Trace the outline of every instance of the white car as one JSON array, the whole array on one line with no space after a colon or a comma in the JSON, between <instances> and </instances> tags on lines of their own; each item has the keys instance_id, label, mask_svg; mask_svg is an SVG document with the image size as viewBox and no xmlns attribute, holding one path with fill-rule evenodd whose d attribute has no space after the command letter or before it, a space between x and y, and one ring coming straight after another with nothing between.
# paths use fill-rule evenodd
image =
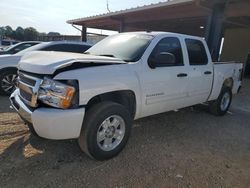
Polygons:
<instances>
[{"instance_id":1,"label":"white car","mask_svg":"<svg viewBox=\"0 0 250 188\"><path fill-rule=\"evenodd\" d=\"M35 45L41 43L40 41L27 41L23 42L20 42L14 45L12 45L8 47L2 51L0 51L0 55L9 54L14 54L18 53L18 52L30 47Z\"/></svg>"},{"instance_id":2,"label":"white car","mask_svg":"<svg viewBox=\"0 0 250 188\"><path fill-rule=\"evenodd\" d=\"M90 156L98 160L104 160L116 156L124 147L128 139L132 125L132 120L164 112L178 109L202 103L208 103L212 112L217 115L224 115L230 107L232 95L237 93L241 87L242 69L242 64L230 63L213 63L206 43L202 38L172 33L160 32L133 32L114 35L106 38L92 47L84 54L40 52L31 53L21 59L19 66L19 81L18 88L10 97L13 106L34 133L44 138L53 139L70 139L77 138L81 149Z\"/></svg>"},{"instance_id":3,"label":"white car","mask_svg":"<svg viewBox=\"0 0 250 188\"><path fill-rule=\"evenodd\" d=\"M14 91L15 87L15 81L17 77L17 65L19 61L23 55L29 52L36 51L56 51L69 52L82 53L91 47L91 45L86 43L80 42L58 41L54 41L52 42L43 42L34 46L30 47L12 55L1 55L0 58L0 94L3 95L9 95Z\"/></svg>"}]
</instances>

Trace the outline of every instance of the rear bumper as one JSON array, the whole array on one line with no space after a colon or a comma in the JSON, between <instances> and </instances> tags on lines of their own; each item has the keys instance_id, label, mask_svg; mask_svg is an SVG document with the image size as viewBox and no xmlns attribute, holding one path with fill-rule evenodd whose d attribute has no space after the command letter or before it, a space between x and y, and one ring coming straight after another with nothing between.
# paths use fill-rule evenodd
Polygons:
<instances>
[{"instance_id":1,"label":"rear bumper","mask_svg":"<svg viewBox=\"0 0 250 188\"><path fill-rule=\"evenodd\" d=\"M35 132L41 137L49 139L57 139L55 140L64 139L70 139L79 137L82 125L85 112L85 108L71 109L64 110L60 109L50 108L38 108L33 111L29 108L26 105L19 97L17 89L11 96L10 100L13 107L24 121L33 125Z\"/></svg>"}]
</instances>

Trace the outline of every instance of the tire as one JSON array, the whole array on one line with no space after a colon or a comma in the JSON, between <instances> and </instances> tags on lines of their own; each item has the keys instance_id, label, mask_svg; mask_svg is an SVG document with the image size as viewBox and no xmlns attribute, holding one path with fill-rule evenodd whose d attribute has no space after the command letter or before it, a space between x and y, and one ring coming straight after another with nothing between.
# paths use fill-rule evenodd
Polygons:
<instances>
[{"instance_id":1,"label":"tire","mask_svg":"<svg viewBox=\"0 0 250 188\"><path fill-rule=\"evenodd\" d=\"M5 95L9 96L15 89L16 88L15 85L15 81L17 77L17 70L12 68L6 68L8 69L4 69L0 71L0 93L1 95Z\"/></svg>"},{"instance_id":2,"label":"tire","mask_svg":"<svg viewBox=\"0 0 250 188\"><path fill-rule=\"evenodd\" d=\"M131 131L132 123L132 118L130 114L127 109L123 106L119 104L112 102L102 102L96 105L95 105L86 112L81 131L80 136L78 140L79 145L82 151L89 155L91 157L97 160L106 160L116 156L120 153L125 146L128 140Z\"/></svg>"},{"instance_id":3,"label":"tire","mask_svg":"<svg viewBox=\"0 0 250 188\"><path fill-rule=\"evenodd\" d=\"M223 88L217 100L210 102L209 106L210 110L211 113L218 116L222 116L225 115L230 107L232 99L232 92L230 88L226 87L224 88Z\"/></svg>"}]
</instances>

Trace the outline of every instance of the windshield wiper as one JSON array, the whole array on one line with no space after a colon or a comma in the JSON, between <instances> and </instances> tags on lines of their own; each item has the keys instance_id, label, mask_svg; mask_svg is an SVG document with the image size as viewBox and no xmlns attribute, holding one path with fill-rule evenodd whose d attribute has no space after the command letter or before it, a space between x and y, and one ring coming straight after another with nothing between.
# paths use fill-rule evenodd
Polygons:
<instances>
[{"instance_id":1,"label":"windshield wiper","mask_svg":"<svg viewBox=\"0 0 250 188\"><path fill-rule=\"evenodd\" d=\"M98 56L102 56L116 58L121 60L123 60L119 58L112 54L96 54L98 55L92 54L93 55ZM90 52L84 52L84 54L90 54ZM128 60L124 60L122 61L129 62L129 60Z\"/></svg>"},{"instance_id":2,"label":"windshield wiper","mask_svg":"<svg viewBox=\"0 0 250 188\"><path fill-rule=\"evenodd\" d=\"M98 56L113 57L116 58L114 55L110 54L99 54Z\"/></svg>"}]
</instances>

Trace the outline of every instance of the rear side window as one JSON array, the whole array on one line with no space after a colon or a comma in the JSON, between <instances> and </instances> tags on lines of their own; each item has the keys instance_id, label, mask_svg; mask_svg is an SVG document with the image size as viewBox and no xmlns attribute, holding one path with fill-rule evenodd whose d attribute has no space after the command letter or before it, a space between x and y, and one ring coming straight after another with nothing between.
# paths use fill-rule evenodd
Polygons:
<instances>
[{"instance_id":1,"label":"rear side window","mask_svg":"<svg viewBox=\"0 0 250 188\"><path fill-rule=\"evenodd\" d=\"M202 42L198 40L191 39L187 39L185 40L186 44L189 58L189 61L190 65L206 65L208 63L208 59L206 51L204 46Z\"/></svg>"},{"instance_id":2,"label":"rear side window","mask_svg":"<svg viewBox=\"0 0 250 188\"><path fill-rule=\"evenodd\" d=\"M82 53L86 51L86 50L90 48L88 45L84 45L72 44L58 44L54 45L51 46L47 47L41 50L46 51L56 51L67 52Z\"/></svg>"}]
</instances>

